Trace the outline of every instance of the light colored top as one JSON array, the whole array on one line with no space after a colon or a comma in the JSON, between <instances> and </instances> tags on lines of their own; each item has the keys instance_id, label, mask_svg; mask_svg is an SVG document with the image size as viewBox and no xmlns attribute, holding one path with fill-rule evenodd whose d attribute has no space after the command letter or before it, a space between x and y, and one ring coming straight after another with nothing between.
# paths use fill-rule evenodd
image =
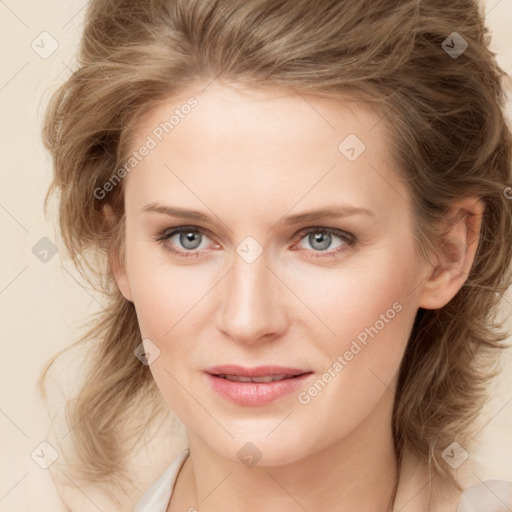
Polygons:
<instances>
[{"instance_id":1,"label":"light colored top","mask_svg":"<svg viewBox=\"0 0 512 512\"><path fill-rule=\"evenodd\" d=\"M162 474L150 486L135 505L134 512L166 512L169 504L178 474L189 454L189 449L185 448L182 452L180 452Z\"/></svg>"}]
</instances>

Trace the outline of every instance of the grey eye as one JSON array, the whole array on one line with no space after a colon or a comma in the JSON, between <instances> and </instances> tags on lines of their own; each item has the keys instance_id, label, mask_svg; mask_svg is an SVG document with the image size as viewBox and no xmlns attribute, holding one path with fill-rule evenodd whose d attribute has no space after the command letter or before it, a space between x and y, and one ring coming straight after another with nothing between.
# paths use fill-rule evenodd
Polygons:
<instances>
[{"instance_id":1,"label":"grey eye","mask_svg":"<svg viewBox=\"0 0 512 512\"><path fill-rule=\"evenodd\" d=\"M179 242L182 246L182 247L186 249L193 250L198 248L202 240L202 234L196 231L190 230L179 233Z\"/></svg>"}]
</instances>

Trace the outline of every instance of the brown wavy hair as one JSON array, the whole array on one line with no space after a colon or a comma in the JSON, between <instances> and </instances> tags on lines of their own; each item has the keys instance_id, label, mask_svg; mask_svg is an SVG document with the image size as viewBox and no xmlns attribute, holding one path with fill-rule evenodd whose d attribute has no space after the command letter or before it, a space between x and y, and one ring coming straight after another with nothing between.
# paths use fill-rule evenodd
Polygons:
<instances>
[{"instance_id":1,"label":"brown wavy hair","mask_svg":"<svg viewBox=\"0 0 512 512\"><path fill-rule=\"evenodd\" d=\"M504 117L506 76L489 47L490 35L478 3L470 0L359 0L92 0L88 6L76 69L51 98L44 118L43 141L53 159L54 177L45 199L45 213L52 193L59 191L58 220L62 241L73 263L91 286L104 294L105 307L90 318L89 330L74 344L87 346L86 371L80 389L67 404L66 415L80 463L75 467L85 479L120 483L132 482L125 470L133 445L128 444L166 410L148 367L132 355L142 340L133 304L123 298L112 277L112 262L124 260L124 223L123 180L100 200L93 195L129 157L139 123L152 109L198 81L224 80L251 88L275 86L331 98L353 98L374 107L391 135L395 160L413 198L416 247L428 259L439 247L439 226L455 200L469 196L481 197L485 206L477 254L464 286L443 309L418 311L400 369L393 413L393 432L398 462L406 446L427 463L430 471L462 489L440 455L453 440L466 447L470 443L476 419L484 403L506 335L496 313L509 282L512 239L511 165L512 137ZM443 42L456 31L469 45L456 59L443 49ZM49 360L38 382L43 394L48 370L64 350ZM125 424L145 407L136 429L126 432ZM101 207L109 203L116 215L108 222Z\"/></svg>"}]
</instances>

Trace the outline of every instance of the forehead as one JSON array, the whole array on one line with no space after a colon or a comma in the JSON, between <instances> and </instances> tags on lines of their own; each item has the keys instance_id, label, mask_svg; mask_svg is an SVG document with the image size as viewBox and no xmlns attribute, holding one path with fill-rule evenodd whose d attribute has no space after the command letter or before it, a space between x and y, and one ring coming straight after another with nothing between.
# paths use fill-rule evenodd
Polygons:
<instances>
[{"instance_id":1,"label":"forehead","mask_svg":"<svg viewBox=\"0 0 512 512\"><path fill-rule=\"evenodd\" d=\"M143 117L139 125L139 136L149 133L170 120L172 125L167 124L164 137L172 131L174 136L184 132L201 130L205 144L209 136L221 131L233 137L239 137L248 142L247 136L257 137L261 142L265 138L272 140L273 135L280 134L278 142L295 142L302 137L310 137L314 131L317 139L326 136L331 143L333 134L338 132L335 138L340 137L347 129L364 137L365 132L373 132L373 136L383 136L384 123L380 123L382 117L379 111L368 103L346 99L336 99L301 93L296 90L265 86L254 89L242 88L238 85L214 81L208 85L195 85L162 102ZM188 105L193 100L195 104L191 109ZM283 127L287 127L287 133L282 132Z\"/></svg>"},{"instance_id":2,"label":"forehead","mask_svg":"<svg viewBox=\"0 0 512 512\"><path fill-rule=\"evenodd\" d=\"M260 192L267 200L289 198L294 201L305 195L312 200L320 194L338 195L340 201L345 199L344 194L357 195L363 200L386 203L406 194L393 162L389 136L381 115L360 102L319 97L278 88L243 89L214 81L205 88L204 84L189 88L153 109L138 126L132 150L142 147L151 138L152 148L128 176L127 194L140 206L168 195L184 186L207 195L213 190L227 194L249 192L246 199L254 201Z\"/></svg>"}]
</instances>

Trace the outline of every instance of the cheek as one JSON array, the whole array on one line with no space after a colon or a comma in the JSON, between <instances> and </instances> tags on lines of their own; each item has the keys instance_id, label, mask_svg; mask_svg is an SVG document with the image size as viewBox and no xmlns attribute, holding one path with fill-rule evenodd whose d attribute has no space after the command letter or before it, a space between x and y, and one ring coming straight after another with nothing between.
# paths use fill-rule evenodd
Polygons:
<instances>
[{"instance_id":1,"label":"cheek","mask_svg":"<svg viewBox=\"0 0 512 512\"><path fill-rule=\"evenodd\" d=\"M347 301L347 308L342 307L343 301L336 307L337 317L333 315L330 320L330 325L336 333L334 337L327 335L317 342L323 356L323 365L319 372L318 379L298 397L305 423L309 417L315 417L315 422L310 427L315 430L317 424L327 425L320 442L346 435L363 422L365 417L384 399L391 409L397 375L417 309L406 295L409 291L398 278L394 280L389 277L380 281L368 280L369 284L388 285L380 291L373 286L365 287L366 282L359 280L357 292L344 294L343 299ZM367 435L376 435L372 431Z\"/></svg>"},{"instance_id":2,"label":"cheek","mask_svg":"<svg viewBox=\"0 0 512 512\"><path fill-rule=\"evenodd\" d=\"M128 255L127 262L130 285L141 331L144 337L165 341L166 337L172 336L175 330L193 308L208 292L212 285L208 272L202 265L181 266L171 263L171 258L162 246L156 248L134 243Z\"/></svg>"},{"instance_id":3,"label":"cheek","mask_svg":"<svg viewBox=\"0 0 512 512\"><path fill-rule=\"evenodd\" d=\"M180 274L175 272L168 272L159 276L151 275L144 279L134 292L134 301L136 305L139 322L142 329L152 332L159 339L164 339L173 332L181 320L186 318L187 314L208 290L202 286L193 284L188 280L180 279Z\"/></svg>"},{"instance_id":4,"label":"cheek","mask_svg":"<svg viewBox=\"0 0 512 512\"><path fill-rule=\"evenodd\" d=\"M368 249L352 254L335 267L329 268L317 266L301 267L297 264L282 269L283 280L291 284L294 294L302 301L301 305L291 297L290 304L297 303L296 312L302 304L303 318L298 321L304 325L318 325L326 341L330 339L330 345L336 345L337 349L348 347L352 339L358 338L364 343L365 337L372 336L366 329L375 334L375 326L379 333L388 331L404 332L409 327L410 319L416 312L416 296L414 291L418 284L419 268L415 256L413 241L404 244L396 232L394 237ZM305 311L304 304L308 306L309 311Z\"/></svg>"}]
</instances>

